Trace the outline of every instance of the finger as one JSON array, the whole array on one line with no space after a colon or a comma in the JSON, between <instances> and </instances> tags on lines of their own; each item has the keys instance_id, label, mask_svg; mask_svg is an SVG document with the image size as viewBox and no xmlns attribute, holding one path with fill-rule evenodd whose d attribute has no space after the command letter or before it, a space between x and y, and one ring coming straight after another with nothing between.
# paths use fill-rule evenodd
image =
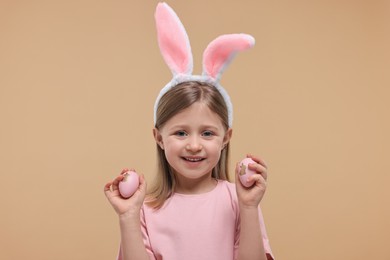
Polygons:
<instances>
[{"instance_id":1,"label":"finger","mask_svg":"<svg viewBox=\"0 0 390 260\"><path fill-rule=\"evenodd\" d=\"M253 181L257 184L265 186L267 186L267 182L265 178L260 174L256 174L248 177L248 181Z\"/></svg>"},{"instance_id":2,"label":"finger","mask_svg":"<svg viewBox=\"0 0 390 260\"><path fill-rule=\"evenodd\" d=\"M124 175L120 175L116 177L112 183L112 190L115 191L119 189L119 185L120 181L122 181L124 179Z\"/></svg>"},{"instance_id":3,"label":"finger","mask_svg":"<svg viewBox=\"0 0 390 260\"><path fill-rule=\"evenodd\" d=\"M266 168L263 166L259 164L255 164L251 163L253 164L249 164L248 167L251 170L256 171L256 173L260 174L264 177L263 178L267 179L268 177L268 173L267 168Z\"/></svg>"},{"instance_id":4,"label":"finger","mask_svg":"<svg viewBox=\"0 0 390 260\"><path fill-rule=\"evenodd\" d=\"M144 175L142 174L137 173L137 174L139 177L139 185L133 196L136 194L138 194L135 196L140 196L144 198L145 194L146 196L147 185Z\"/></svg>"},{"instance_id":5,"label":"finger","mask_svg":"<svg viewBox=\"0 0 390 260\"><path fill-rule=\"evenodd\" d=\"M268 176L268 172L266 171L264 172L262 172L261 175L267 182Z\"/></svg>"},{"instance_id":6,"label":"finger","mask_svg":"<svg viewBox=\"0 0 390 260\"><path fill-rule=\"evenodd\" d=\"M122 170L120 175L122 175L129 171L129 170L130 169L126 168Z\"/></svg>"},{"instance_id":7,"label":"finger","mask_svg":"<svg viewBox=\"0 0 390 260\"><path fill-rule=\"evenodd\" d=\"M109 183L106 183L104 187L104 191L110 191L111 189L112 182L107 182Z\"/></svg>"},{"instance_id":8,"label":"finger","mask_svg":"<svg viewBox=\"0 0 390 260\"><path fill-rule=\"evenodd\" d=\"M112 182L109 182L105 184L104 188L104 192L106 196L106 197L110 197L109 196L111 192L111 188Z\"/></svg>"},{"instance_id":9,"label":"finger","mask_svg":"<svg viewBox=\"0 0 390 260\"><path fill-rule=\"evenodd\" d=\"M248 154L247 157L250 158L261 165L267 169L268 167L266 163L262 158Z\"/></svg>"},{"instance_id":10,"label":"finger","mask_svg":"<svg viewBox=\"0 0 390 260\"><path fill-rule=\"evenodd\" d=\"M146 190L147 184L145 178L143 174L139 174L139 180L140 182L139 189L143 191Z\"/></svg>"}]
</instances>

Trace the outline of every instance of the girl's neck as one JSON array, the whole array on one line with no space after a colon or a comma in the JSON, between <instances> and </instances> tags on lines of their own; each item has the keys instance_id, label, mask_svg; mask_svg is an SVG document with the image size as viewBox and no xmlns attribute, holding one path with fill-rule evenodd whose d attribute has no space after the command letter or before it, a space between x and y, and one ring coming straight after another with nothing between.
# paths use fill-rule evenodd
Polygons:
<instances>
[{"instance_id":1,"label":"girl's neck","mask_svg":"<svg viewBox=\"0 0 390 260\"><path fill-rule=\"evenodd\" d=\"M215 178L213 178L210 173L210 175L205 176L204 178L192 179L183 178L183 176L180 176L176 175L177 177L176 178L175 193L186 194L200 194L209 192L213 190L216 186L218 182Z\"/></svg>"}]
</instances>

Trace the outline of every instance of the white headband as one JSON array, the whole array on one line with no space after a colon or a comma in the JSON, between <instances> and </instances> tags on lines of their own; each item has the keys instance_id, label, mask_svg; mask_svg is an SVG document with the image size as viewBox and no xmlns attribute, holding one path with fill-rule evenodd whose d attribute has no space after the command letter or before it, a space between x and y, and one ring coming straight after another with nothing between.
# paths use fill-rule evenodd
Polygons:
<instances>
[{"instance_id":1,"label":"white headband","mask_svg":"<svg viewBox=\"0 0 390 260\"><path fill-rule=\"evenodd\" d=\"M174 10L165 3L159 3L157 6L155 16L157 30L157 34L160 51L166 63L172 72L173 76L172 80L161 90L155 102L154 109L154 123L156 123L156 119L157 108L161 97L173 87L181 83L191 81L196 81L210 84L214 86L220 93L224 99L228 110L229 127L232 127L233 117L233 107L228 94L224 88L219 83L221 75L232 60L237 52L245 50L253 47L255 43L255 39L251 36L247 34L229 34L219 36L208 45L203 54L203 71L202 75L192 75L193 65L193 61L189 39L184 27Z\"/></svg>"}]
</instances>

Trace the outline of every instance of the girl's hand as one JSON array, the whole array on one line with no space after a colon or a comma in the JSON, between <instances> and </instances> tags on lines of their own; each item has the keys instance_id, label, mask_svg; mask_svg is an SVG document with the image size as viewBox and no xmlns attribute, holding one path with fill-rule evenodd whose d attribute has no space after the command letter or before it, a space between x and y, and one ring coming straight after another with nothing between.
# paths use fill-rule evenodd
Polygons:
<instances>
[{"instance_id":1,"label":"girl's hand","mask_svg":"<svg viewBox=\"0 0 390 260\"><path fill-rule=\"evenodd\" d=\"M239 163L236 164L236 168L235 172L236 178L236 189L239 202L241 206L248 207L255 207L257 208L265 193L267 185L267 167L265 163L261 158L255 157L251 155L246 156L251 159L257 163L252 163L248 165L248 168L258 173L249 177L247 181L256 181L251 187L247 188L242 185L239 179Z\"/></svg>"},{"instance_id":2,"label":"girl's hand","mask_svg":"<svg viewBox=\"0 0 390 260\"><path fill-rule=\"evenodd\" d=\"M119 183L124 179L124 175L129 169L124 169L119 176L112 181L107 183L104 188L104 192L107 198L119 217L124 216L130 214L134 214L139 217L139 213L145 198L146 190L146 183L145 179L143 175L139 175L140 184L138 188L134 194L130 198L126 199L121 196L119 192Z\"/></svg>"}]
</instances>

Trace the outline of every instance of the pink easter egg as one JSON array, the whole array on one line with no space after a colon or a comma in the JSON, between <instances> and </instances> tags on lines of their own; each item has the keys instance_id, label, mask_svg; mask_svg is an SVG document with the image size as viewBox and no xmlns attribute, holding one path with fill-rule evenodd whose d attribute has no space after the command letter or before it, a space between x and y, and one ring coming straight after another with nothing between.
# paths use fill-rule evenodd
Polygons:
<instances>
[{"instance_id":1,"label":"pink easter egg","mask_svg":"<svg viewBox=\"0 0 390 260\"><path fill-rule=\"evenodd\" d=\"M119 189L120 195L124 198L128 198L132 196L138 188L139 184L139 177L137 173L133 171L128 171L124 174L124 178L119 184Z\"/></svg>"},{"instance_id":2,"label":"pink easter egg","mask_svg":"<svg viewBox=\"0 0 390 260\"><path fill-rule=\"evenodd\" d=\"M248 168L248 164L253 163L257 163L250 158L244 158L239 164L239 179L243 186L247 187L251 187L255 182L256 181L247 181L248 178L256 173L255 171L251 170Z\"/></svg>"}]
</instances>

